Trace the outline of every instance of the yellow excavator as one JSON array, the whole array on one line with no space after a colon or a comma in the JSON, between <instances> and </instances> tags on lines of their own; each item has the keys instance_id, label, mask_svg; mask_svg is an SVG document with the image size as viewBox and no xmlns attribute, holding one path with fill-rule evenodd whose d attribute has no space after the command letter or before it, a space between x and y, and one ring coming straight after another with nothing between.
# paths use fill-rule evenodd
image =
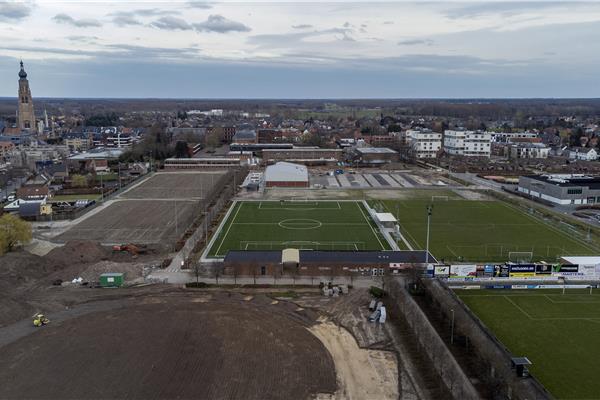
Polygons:
<instances>
[{"instance_id":1,"label":"yellow excavator","mask_svg":"<svg viewBox=\"0 0 600 400\"><path fill-rule=\"evenodd\" d=\"M33 325L36 327L40 327L44 325L47 325L50 321L50 320L40 313L39 313L33 316Z\"/></svg>"}]
</instances>

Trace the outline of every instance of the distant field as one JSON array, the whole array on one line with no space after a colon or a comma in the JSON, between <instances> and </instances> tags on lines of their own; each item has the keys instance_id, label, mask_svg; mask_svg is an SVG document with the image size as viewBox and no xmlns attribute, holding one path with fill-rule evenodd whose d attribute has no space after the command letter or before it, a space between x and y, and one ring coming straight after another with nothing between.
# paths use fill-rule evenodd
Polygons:
<instances>
[{"instance_id":1,"label":"distant field","mask_svg":"<svg viewBox=\"0 0 600 400\"><path fill-rule=\"evenodd\" d=\"M529 371L558 399L597 399L600 395L600 381L597 377L597 367L600 356L600 343L597 339L600 335L600 291L590 295L588 290L577 290L571 289L563 296L560 290L466 291L456 291L459 296L484 323L509 349L514 356L527 356L533 364Z\"/></svg>"},{"instance_id":2,"label":"distant field","mask_svg":"<svg viewBox=\"0 0 600 400\"><path fill-rule=\"evenodd\" d=\"M209 252L210 257L224 257L228 250L280 250L288 247L318 250L390 250L389 245L383 237L360 201L310 201L298 202L286 201L282 203L277 201L236 202Z\"/></svg>"},{"instance_id":3,"label":"distant field","mask_svg":"<svg viewBox=\"0 0 600 400\"><path fill-rule=\"evenodd\" d=\"M444 197L434 198L433 203L431 196L397 201L374 201L370 203L398 215L402 234L416 248L425 249L426 240L427 204L433 204L433 213L431 221L430 250L438 260L443 259L447 261L471 261L480 262L507 261L510 252L533 252L533 260L555 261L557 256L568 255L588 255L597 253L591 245L562 231L499 201L477 201L460 199L455 195L449 195L447 201Z\"/></svg>"}]
</instances>

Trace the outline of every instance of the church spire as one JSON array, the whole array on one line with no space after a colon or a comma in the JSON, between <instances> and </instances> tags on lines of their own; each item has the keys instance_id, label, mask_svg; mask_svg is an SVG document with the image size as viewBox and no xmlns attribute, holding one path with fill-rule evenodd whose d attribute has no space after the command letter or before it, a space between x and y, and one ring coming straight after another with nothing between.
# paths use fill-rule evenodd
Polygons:
<instances>
[{"instance_id":1,"label":"church spire","mask_svg":"<svg viewBox=\"0 0 600 400\"><path fill-rule=\"evenodd\" d=\"M22 59L20 62L20 67L19 76L21 79L25 79L27 78L27 74L24 69L24 65Z\"/></svg>"},{"instance_id":2,"label":"church spire","mask_svg":"<svg viewBox=\"0 0 600 400\"><path fill-rule=\"evenodd\" d=\"M18 124L20 129L35 132L36 128L36 121L34 111L33 102L29 85L27 78L27 74L24 69L22 60L20 63L21 68L19 74L19 89L18 93L19 97L18 108Z\"/></svg>"}]
</instances>

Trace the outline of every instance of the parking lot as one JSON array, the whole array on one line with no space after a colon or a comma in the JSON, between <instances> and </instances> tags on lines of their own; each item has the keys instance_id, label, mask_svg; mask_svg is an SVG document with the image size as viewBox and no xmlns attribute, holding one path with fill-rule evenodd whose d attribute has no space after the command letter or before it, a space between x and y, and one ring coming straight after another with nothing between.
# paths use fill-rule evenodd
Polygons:
<instances>
[{"instance_id":1,"label":"parking lot","mask_svg":"<svg viewBox=\"0 0 600 400\"><path fill-rule=\"evenodd\" d=\"M310 178L310 183L311 187L318 188L368 189L379 188L391 189L396 188L414 188L436 186L447 186L444 181L435 177L424 177L409 171L395 171L391 172L384 171L380 172L360 173L346 173L334 175L333 176L327 173L311 173Z\"/></svg>"}]
</instances>

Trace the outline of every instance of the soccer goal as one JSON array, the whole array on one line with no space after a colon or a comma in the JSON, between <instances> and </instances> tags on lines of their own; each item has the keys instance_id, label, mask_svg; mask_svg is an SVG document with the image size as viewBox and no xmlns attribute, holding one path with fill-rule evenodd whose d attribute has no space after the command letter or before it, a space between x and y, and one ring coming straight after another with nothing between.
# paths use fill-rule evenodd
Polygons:
<instances>
[{"instance_id":1,"label":"soccer goal","mask_svg":"<svg viewBox=\"0 0 600 400\"><path fill-rule=\"evenodd\" d=\"M299 198L294 198L282 200L280 200L280 204L282 205L289 206L311 206L315 207L318 206L318 201L317 201L307 198L297 197Z\"/></svg>"},{"instance_id":2,"label":"soccer goal","mask_svg":"<svg viewBox=\"0 0 600 400\"><path fill-rule=\"evenodd\" d=\"M532 261L533 259L533 252L523 252L515 251L513 252L509 252L508 254L508 258L510 262L519 263L528 263Z\"/></svg>"},{"instance_id":3,"label":"soccer goal","mask_svg":"<svg viewBox=\"0 0 600 400\"><path fill-rule=\"evenodd\" d=\"M366 246L364 242L329 241L325 242L311 241L240 241L240 250L281 250L289 248L294 248L302 250L326 250L335 251L350 250L352 251L365 250Z\"/></svg>"},{"instance_id":4,"label":"soccer goal","mask_svg":"<svg viewBox=\"0 0 600 400\"><path fill-rule=\"evenodd\" d=\"M449 197L447 196L434 195L431 197L431 201L433 202L438 201L448 201L449 199Z\"/></svg>"}]
</instances>

